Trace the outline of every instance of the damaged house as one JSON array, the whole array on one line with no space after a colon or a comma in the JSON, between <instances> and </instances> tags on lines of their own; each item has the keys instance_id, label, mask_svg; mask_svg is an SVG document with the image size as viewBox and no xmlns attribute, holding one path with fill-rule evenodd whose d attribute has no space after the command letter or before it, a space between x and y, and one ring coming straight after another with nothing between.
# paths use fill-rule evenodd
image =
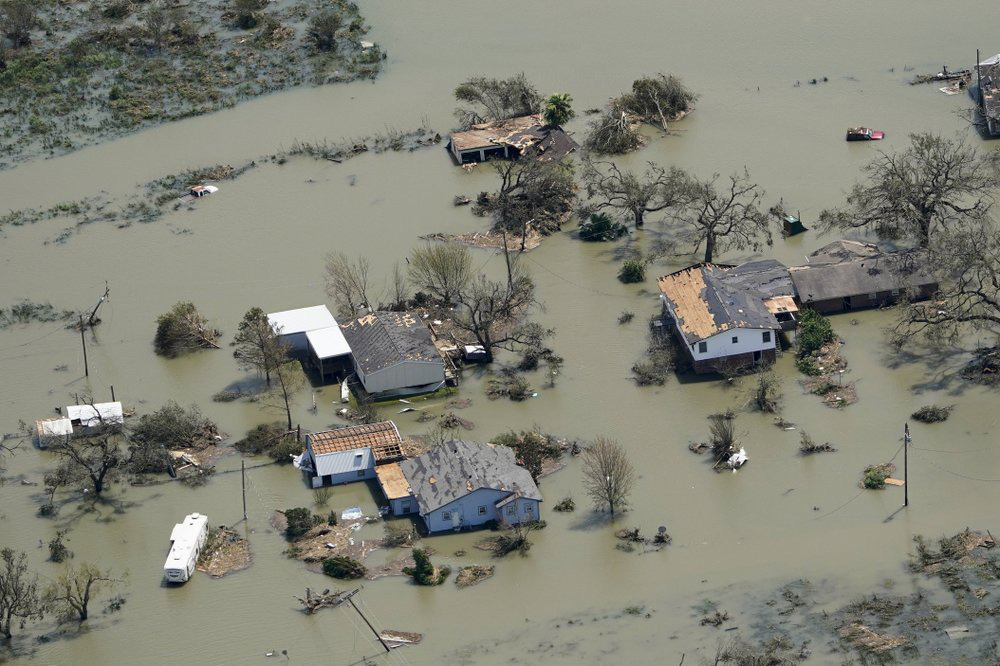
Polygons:
<instances>
[{"instance_id":1,"label":"damaged house","mask_svg":"<svg viewBox=\"0 0 1000 666\"><path fill-rule=\"evenodd\" d=\"M514 451L508 447L453 439L418 457L378 467L376 471L382 490L389 502L390 512L394 517L417 513L424 522L429 533L472 528L492 522L509 524L538 521L542 496L529 472L517 464Z\"/></svg>"},{"instance_id":2,"label":"damaged house","mask_svg":"<svg viewBox=\"0 0 1000 666\"><path fill-rule=\"evenodd\" d=\"M927 254L919 250L884 251L874 244L839 239L809 254L807 264L790 268L789 272L796 291L799 304L825 314L891 305L903 298L913 301L930 299L936 292L939 284L927 269Z\"/></svg>"},{"instance_id":3,"label":"damaged house","mask_svg":"<svg viewBox=\"0 0 1000 666\"><path fill-rule=\"evenodd\" d=\"M453 132L450 136L448 147L454 159L460 164L482 162L492 158L514 159L521 156L531 148L539 160L559 160L578 148L578 144L561 128L546 125L540 114L526 116L513 118L500 122L476 124L466 131Z\"/></svg>"},{"instance_id":4,"label":"damaged house","mask_svg":"<svg viewBox=\"0 0 1000 666\"><path fill-rule=\"evenodd\" d=\"M776 260L761 260L734 267L714 264L699 264L667 275L658 280L664 312L678 339L690 358L694 372L701 374L773 362L780 347L778 337L782 330L794 328L798 309L794 299L794 290L786 268Z\"/></svg>"},{"instance_id":5,"label":"damaged house","mask_svg":"<svg viewBox=\"0 0 1000 666\"><path fill-rule=\"evenodd\" d=\"M334 485L375 478L377 465L390 464L402 459L401 438L396 426L391 420L378 423L350 426L306 435L305 450L296 460L296 465L307 477L311 487L317 488L327 485Z\"/></svg>"}]
</instances>

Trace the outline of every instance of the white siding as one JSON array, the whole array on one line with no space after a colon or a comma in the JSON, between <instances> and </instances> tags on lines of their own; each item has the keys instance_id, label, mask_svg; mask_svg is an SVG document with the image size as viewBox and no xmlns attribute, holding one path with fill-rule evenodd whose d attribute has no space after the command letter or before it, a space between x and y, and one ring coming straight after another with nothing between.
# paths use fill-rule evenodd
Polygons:
<instances>
[{"instance_id":1,"label":"white siding","mask_svg":"<svg viewBox=\"0 0 1000 666\"><path fill-rule=\"evenodd\" d=\"M409 387L420 387L444 381L444 367L443 362L428 362L408 361L365 375L357 368L358 375L367 392L373 394L379 394Z\"/></svg>"},{"instance_id":2,"label":"white siding","mask_svg":"<svg viewBox=\"0 0 1000 666\"><path fill-rule=\"evenodd\" d=\"M370 448L361 448L353 450L315 456L310 453L314 460L315 477L313 483L314 488L326 484L339 484L368 479L375 477L375 462Z\"/></svg>"},{"instance_id":3,"label":"white siding","mask_svg":"<svg viewBox=\"0 0 1000 666\"><path fill-rule=\"evenodd\" d=\"M512 502L517 508L516 515L512 516L505 514L506 507L497 508L496 503L511 494L507 491L481 488L438 509L423 516L427 528L430 533L453 530L458 527L467 528L479 526L490 521L504 521L512 523L539 519L539 501L531 499L521 498ZM480 507L485 507L485 513L479 514ZM531 505L530 513L524 508Z\"/></svg>"},{"instance_id":4,"label":"white siding","mask_svg":"<svg viewBox=\"0 0 1000 666\"><path fill-rule=\"evenodd\" d=\"M774 349L776 345L777 330L740 328L728 330L701 341L706 344L708 350L704 353L700 352L700 343L694 343L691 347L692 356L697 360L705 360ZM764 342L763 340L765 332L770 332L770 342ZM731 341L735 337L738 342Z\"/></svg>"}]
</instances>

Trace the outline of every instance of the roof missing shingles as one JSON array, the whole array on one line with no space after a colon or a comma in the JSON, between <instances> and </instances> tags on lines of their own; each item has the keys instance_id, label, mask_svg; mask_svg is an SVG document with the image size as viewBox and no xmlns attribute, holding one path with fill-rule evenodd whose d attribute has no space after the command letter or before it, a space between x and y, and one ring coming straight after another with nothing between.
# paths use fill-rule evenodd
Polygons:
<instances>
[{"instance_id":1,"label":"roof missing shingles","mask_svg":"<svg viewBox=\"0 0 1000 666\"><path fill-rule=\"evenodd\" d=\"M408 313L378 311L362 316L343 324L341 328L357 362L365 373L372 373L406 361L437 363L444 364L441 356L434 345L430 331L418 315Z\"/></svg>"}]
</instances>

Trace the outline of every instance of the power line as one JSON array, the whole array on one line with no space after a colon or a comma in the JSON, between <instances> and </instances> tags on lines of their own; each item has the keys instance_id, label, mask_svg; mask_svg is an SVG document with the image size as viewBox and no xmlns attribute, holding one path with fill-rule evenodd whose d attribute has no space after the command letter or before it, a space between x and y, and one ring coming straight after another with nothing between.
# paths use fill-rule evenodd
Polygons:
<instances>
[{"instance_id":1,"label":"power line","mask_svg":"<svg viewBox=\"0 0 1000 666\"><path fill-rule=\"evenodd\" d=\"M942 467L929 460L924 461L939 470L948 474L961 478L974 481L983 482L991 482L1000 483L1000 479L988 479L970 476L949 470Z\"/></svg>"},{"instance_id":2,"label":"power line","mask_svg":"<svg viewBox=\"0 0 1000 666\"><path fill-rule=\"evenodd\" d=\"M603 296L618 299L620 296L610 294L575 282L553 271L547 267L522 254L523 258L561 280L578 288Z\"/></svg>"}]
</instances>

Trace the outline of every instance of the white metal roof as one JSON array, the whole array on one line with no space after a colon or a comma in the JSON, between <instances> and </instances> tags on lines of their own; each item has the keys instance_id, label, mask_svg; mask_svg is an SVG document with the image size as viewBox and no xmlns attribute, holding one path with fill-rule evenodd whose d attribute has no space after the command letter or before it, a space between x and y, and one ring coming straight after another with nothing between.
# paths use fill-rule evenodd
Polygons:
<instances>
[{"instance_id":1,"label":"white metal roof","mask_svg":"<svg viewBox=\"0 0 1000 666\"><path fill-rule=\"evenodd\" d=\"M70 418L62 418L44 419L36 421L37 432L40 437L52 437L72 435L73 433L72 424Z\"/></svg>"},{"instance_id":2,"label":"white metal roof","mask_svg":"<svg viewBox=\"0 0 1000 666\"><path fill-rule=\"evenodd\" d=\"M308 331L306 335L309 344L318 359L325 359L351 354L351 349L345 338L341 328L335 324L329 327Z\"/></svg>"},{"instance_id":3,"label":"white metal roof","mask_svg":"<svg viewBox=\"0 0 1000 666\"><path fill-rule=\"evenodd\" d=\"M306 332L338 325L335 319L324 304L308 307L268 314L268 320L273 330L280 335L286 335Z\"/></svg>"},{"instance_id":4,"label":"white metal roof","mask_svg":"<svg viewBox=\"0 0 1000 666\"><path fill-rule=\"evenodd\" d=\"M124 420L122 402L110 402L102 403L67 406L64 411L67 418L73 421L79 420L81 425L85 427L99 426L100 422L121 424Z\"/></svg>"}]
</instances>

